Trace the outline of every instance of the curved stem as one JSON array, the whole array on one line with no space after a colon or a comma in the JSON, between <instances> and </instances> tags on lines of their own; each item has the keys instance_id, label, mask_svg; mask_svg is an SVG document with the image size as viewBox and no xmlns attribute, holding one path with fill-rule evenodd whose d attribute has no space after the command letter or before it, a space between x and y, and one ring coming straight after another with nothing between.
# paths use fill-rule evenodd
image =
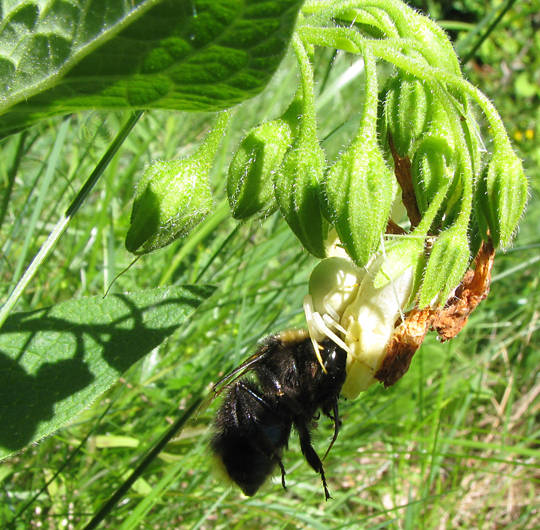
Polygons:
<instances>
[{"instance_id":1,"label":"curved stem","mask_svg":"<svg viewBox=\"0 0 540 530\"><path fill-rule=\"evenodd\" d=\"M418 51L422 52L420 44L411 39L366 39L360 36L356 30L347 28L317 28L305 26L298 31L306 40L316 45L331 47L338 47L352 53L360 53L362 46L369 46L376 57L380 58L388 62L426 82L436 80L444 85L449 85L465 93L478 104L484 113L491 128L491 134L496 148L502 146L510 146L510 142L500 116L494 106L482 92L460 76L432 66L415 58L404 55L401 51L403 45L410 46Z\"/></svg>"},{"instance_id":2,"label":"curved stem","mask_svg":"<svg viewBox=\"0 0 540 530\"><path fill-rule=\"evenodd\" d=\"M215 125L207 135L197 150L200 155L206 170L209 171L215 157L218 148L229 123L231 114L229 111L224 111L219 113L217 121Z\"/></svg>"},{"instance_id":3,"label":"curved stem","mask_svg":"<svg viewBox=\"0 0 540 530\"><path fill-rule=\"evenodd\" d=\"M371 40L368 45L372 48L373 52L376 56L421 79L428 82L435 79L443 84L452 86L465 93L477 103L484 113L489 124L492 129L492 134L493 140L496 146L510 143L505 129L501 119L495 107L483 93L463 78L420 62L417 60L406 56L396 49L392 49L385 43L378 43Z\"/></svg>"},{"instance_id":4,"label":"curved stem","mask_svg":"<svg viewBox=\"0 0 540 530\"><path fill-rule=\"evenodd\" d=\"M302 12L307 15L314 14L323 15L334 17L341 12L345 12L352 9L363 9L371 7L377 8L387 13L400 31L400 34L406 33L409 27L407 20L403 12L403 4L394 0L341 0L339 3L334 0L327 0L319 1L318 0L311 2L307 1L302 8Z\"/></svg>"},{"instance_id":5,"label":"curved stem","mask_svg":"<svg viewBox=\"0 0 540 530\"><path fill-rule=\"evenodd\" d=\"M366 47L363 51L365 74L365 97L363 109L363 113L359 130L355 143L359 142L363 143L369 138L376 138L378 99L378 87L376 66L376 62L374 57L370 50Z\"/></svg>"},{"instance_id":6,"label":"curved stem","mask_svg":"<svg viewBox=\"0 0 540 530\"><path fill-rule=\"evenodd\" d=\"M302 117L300 131L300 136L316 136L316 116L314 92L314 80L313 69L310 60L303 44L298 35L293 36L292 45L299 65L303 97L302 100Z\"/></svg>"}]
</instances>

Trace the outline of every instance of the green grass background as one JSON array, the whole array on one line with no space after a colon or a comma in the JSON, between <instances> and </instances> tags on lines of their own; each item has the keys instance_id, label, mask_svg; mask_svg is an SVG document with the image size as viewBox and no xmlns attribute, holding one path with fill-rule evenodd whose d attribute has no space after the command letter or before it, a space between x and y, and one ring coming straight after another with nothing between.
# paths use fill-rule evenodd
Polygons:
<instances>
[{"instance_id":1,"label":"green grass background","mask_svg":"<svg viewBox=\"0 0 540 530\"><path fill-rule=\"evenodd\" d=\"M528 208L513 249L497 255L491 292L456 339L443 345L429 335L405 377L389 390L377 385L352 402L342 402L343 429L324 465L333 499L325 503L320 479L301 457L295 434L284 457L289 490L284 493L277 478L267 483L255 497L247 499L215 473L208 447L209 427L217 402L196 416L146 471L102 525L107 528L531 528L540 526L538 423L540 384L537 368L539 364L540 181L539 38L536 33L540 4L536 1L514 5L463 69L497 105L525 166L531 188ZM81 528L121 484L202 385L208 386L246 357L267 333L304 325L302 301L315 260L305 253L278 215L240 225L230 218L224 200L224 180L233 149L251 125L281 114L295 91L295 66L289 56L263 94L237 108L230 135L218 154L212 178L217 205L210 217L187 239L143 258L117 280L112 291L132 291L164 284L209 283L217 286L216 295L207 300L183 329L137 364L110 390L66 428L0 464L0 527L13 520L14 528ZM114 277L133 259L122 247L128 225L134 184L151 160L177 158L190 154L213 121L212 115L153 112L143 116L62 239L20 300L17 310L31 310L72 298L103 293ZM125 119L125 114L90 112L70 117L68 134L57 159L50 158L60 119L24 132L24 152L15 174L10 173L22 137L18 135L3 141L0 170L4 182L0 226L2 297L11 289L65 207L87 177ZM339 89L354 58L318 54L320 136L331 160L355 130L362 99L360 78ZM478 20L501 2L482 3L472 1L456 3ZM323 454L331 437L332 424L322 419L314 437L318 452ZM458 24L458 43L476 22L467 20ZM429 2L435 17L456 16ZM47 164L53 164L52 179L46 179Z\"/></svg>"}]
</instances>

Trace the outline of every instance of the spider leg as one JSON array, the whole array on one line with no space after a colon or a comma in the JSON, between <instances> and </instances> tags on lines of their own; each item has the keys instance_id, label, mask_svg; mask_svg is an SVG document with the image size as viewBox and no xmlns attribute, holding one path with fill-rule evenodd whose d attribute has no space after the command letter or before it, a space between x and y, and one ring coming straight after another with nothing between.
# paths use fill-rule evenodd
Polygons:
<instances>
[{"instance_id":1,"label":"spider leg","mask_svg":"<svg viewBox=\"0 0 540 530\"><path fill-rule=\"evenodd\" d=\"M314 320L317 325L317 329L323 333L336 344L349 353L350 350L343 340L336 335L328 326L324 320L318 312L314 312L313 315Z\"/></svg>"},{"instance_id":2,"label":"spider leg","mask_svg":"<svg viewBox=\"0 0 540 530\"><path fill-rule=\"evenodd\" d=\"M304 297L303 306L306 318L306 320L310 337L314 350L314 352L321 367L325 375L327 372L322 359L320 352L322 348L318 343L315 337L321 335L320 331L315 325L315 314L316 314L313 310L313 301L311 295L308 294Z\"/></svg>"},{"instance_id":3,"label":"spider leg","mask_svg":"<svg viewBox=\"0 0 540 530\"><path fill-rule=\"evenodd\" d=\"M341 333L345 335L346 334L346 330L339 323L331 314L324 314L322 317L323 320L328 327L332 327Z\"/></svg>"}]
</instances>

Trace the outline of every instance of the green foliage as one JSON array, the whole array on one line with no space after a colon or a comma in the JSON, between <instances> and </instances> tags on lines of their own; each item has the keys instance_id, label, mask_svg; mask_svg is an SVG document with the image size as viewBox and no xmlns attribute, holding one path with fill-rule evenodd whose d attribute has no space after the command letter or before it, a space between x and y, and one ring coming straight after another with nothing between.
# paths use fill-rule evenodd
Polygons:
<instances>
[{"instance_id":1,"label":"green foliage","mask_svg":"<svg viewBox=\"0 0 540 530\"><path fill-rule=\"evenodd\" d=\"M195 4L173 0L124 2L109 2L105 0L80 0L73 2L54 2L46 8L31 0L26 0L1 11L0 40L0 71L3 85L0 103L0 135L7 135L50 116L94 108L169 109L199 111L215 111L227 108L257 94L263 89L282 58L295 21L299 0L273 0L261 3L255 0L198 0Z\"/></svg>"}]
</instances>

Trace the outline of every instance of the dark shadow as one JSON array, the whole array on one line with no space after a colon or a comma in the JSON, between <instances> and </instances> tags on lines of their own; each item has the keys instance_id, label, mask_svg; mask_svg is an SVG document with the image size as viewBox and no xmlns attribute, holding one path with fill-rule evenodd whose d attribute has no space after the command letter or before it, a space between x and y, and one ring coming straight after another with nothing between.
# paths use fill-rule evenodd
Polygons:
<instances>
[{"instance_id":1,"label":"dark shadow","mask_svg":"<svg viewBox=\"0 0 540 530\"><path fill-rule=\"evenodd\" d=\"M94 378L80 355L72 359L62 360L55 363L43 363L35 375L28 374L17 362L0 351L0 446L13 451L23 447L31 440L39 422L52 419L54 404L77 392L92 382ZM62 384L51 384L55 379Z\"/></svg>"},{"instance_id":2,"label":"dark shadow","mask_svg":"<svg viewBox=\"0 0 540 530\"><path fill-rule=\"evenodd\" d=\"M129 229L125 241L125 246L128 251L137 254L137 252L141 253L143 244L158 233L160 222L160 218L161 206L159 198L152 190L150 186L150 182L148 182L142 195L135 199L133 205ZM159 172L158 168L149 168L147 171Z\"/></svg>"},{"instance_id":3,"label":"dark shadow","mask_svg":"<svg viewBox=\"0 0 540 530\"><path fill-rule=\"evenodd\" d=\"M101 319L107 321L107 314L113 313L114 317L104 324L84 323L80 314L74 315L72 319L64 314L57 316L61 307L65 313L66 304L28 313L19 313L8 318L1 331L2 349L0 353L0 447L12 451L21 449L37 436L47 435L52 429L40 424L52 420L55 406L67 398L81 392L80 401L88 395L88 405L100 391L104 391L119 375L170 336L202 301L211 294L213 288L189 286L183 288L182 296L164 297L157 303L142 306L137 304L136 295L110 294ZM75 400L62 404L66 423L84 407ZM97 355L88 355L88 347L99 351ZM111 308L111 298L120 303ZM50 355L43 353L47 347L50 342ZM98 320L94 312L87 320ZM69 355L67 359L57 359Z\"/></svg>"}]
</instances>

